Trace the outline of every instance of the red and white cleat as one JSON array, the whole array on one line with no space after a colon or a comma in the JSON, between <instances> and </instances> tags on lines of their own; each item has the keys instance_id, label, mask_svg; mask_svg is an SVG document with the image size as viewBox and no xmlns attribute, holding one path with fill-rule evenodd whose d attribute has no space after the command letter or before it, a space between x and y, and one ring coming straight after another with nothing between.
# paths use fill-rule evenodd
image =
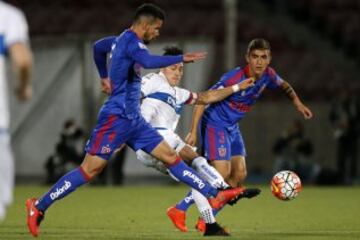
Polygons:
<instances>
[{"instance_id":1,"label":"red and white cleat","mask_svg":"<svg viewBox=\"0 0 360 240\"><path fill-rule=\"evenodd\" d=\"M209 199L209 202L212 208L215 209L219 209L221 208L230 201L238 196L244 192L245 188L236 187L236 188L227 189L225 190L219 191L216 197L214 198Z\"/></svg>"},{"instance_id":2,"label":"red and white cleat","mask_svg":"<svg viewBox=\"0 0 360 240\"><path fill-rule=\"evenodd\" d=\"M38 210L35 205L37 199L33 198L29 199L27 199L26 202L27 219L27 223L29 231L34 237L38 237L40 232L39 226L44 217L44 213Z\"/></svg>"}]
</instances>

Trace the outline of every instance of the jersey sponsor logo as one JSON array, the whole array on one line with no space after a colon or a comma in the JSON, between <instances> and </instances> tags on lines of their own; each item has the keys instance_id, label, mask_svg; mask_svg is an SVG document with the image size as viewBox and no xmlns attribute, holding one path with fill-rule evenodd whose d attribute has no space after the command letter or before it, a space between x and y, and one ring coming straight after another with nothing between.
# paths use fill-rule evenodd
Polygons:
<instances>
[{"instance_id":1,"label":"jersey sponsor logo","mask_svg":"<svg viewBox=\"0 0 360 240\"><path fill-rule=\"evenodd\" d=\"M176 108L176 101L173 97L169 96L168 97L166 101L166 102L174 108Z\"/></svg>"},{"instance_id":2,"label":"jersey sponsor logo","mask_svg":"<svg viewBox=\"0 0 360 240\"><path fill-rule=\"evenodd\" d=\"M205 183L199 178L194 174L187 170L184 170L183 173L183 177L188 177L193 180L194 183L197 184L199 189L203 189L205 187Z\"/></svg>"},{"instance_id":3,"label":"jersey sponsor logo","mask_svg":"<svg viewBox=\"0 0 360 240\"><path fill-rule=\"evenodd\" d=\"M205 173L206 173L208 177L209 178L214 181L215 180L219 179L218 178L210 168L205 165L201 165L200 169L201 168L204 174ZM209 179L205 179L208 181L209 181Z\"/></svg>"},{"instance_id":4,"label":"jersey sponsor logo","mask_svg":"<svg viewBox=\"0 0 360 240\"><path fill-rule=\"evenodd\" d=\"M234 102L230 102L230 107L233 109L235 109L241 112L249 112L251 110L251 106L243 103Z\"/></svg>"},{"instance_id":5,"label":"jersey sponsor logo","mask_svg":"<svg viewBox=\"0 0 360 240\"><path fill-rule=\"evenodd\" d=\"M107 154L111 152L111 149L109 145L104 145L106 146L103 146L101 150L101 154Z\"/></svg>"},{"instance_id":6,"label":"jersey sponsor logo","mask_svg":"<svg viewBox=\"0 0 360 240\"><path fill-rule=\"evenodd\" d=\"M139 49L140 48L146 50L148 49L146 45L140 42L138 42Z\"/></svg>"},{"instance_id":7,"label":"jersey sponsor logo","mask_svg":"<svg viewBox=\"0 0 360 240\"><path fill-rule=\"evenodd\" d=\"M161 92L157 92L150 94L146 97L156 99L164 102L173 108L177 114L180 114L181 110L182 112L183 104L178 104L177 105L176 100L174 97L167 93Z\"/></svg>"},{"instance_id":8,"label":"jersey sponsor logo","mask_svg":"<svg viewBox=\"0 0 360 240\"><path fill-rule=\"evenodd\" d=\"M225 157L226 155L226 148L224 147L220 147L219 146L218 151L220 157Z\"/></svg>"},{"instance_id":9,"label":"jersey sponsor logo","mask_svg":"<svg viewBox=\"0 0 360 240\"><path fill-rule=\"evenodd\" d=\"M50 195L50 198L53 200L57 199L57 198L72 186L71 182L65 180L64 185L62 187L58 188L57 187L54 193L53 191Z\"/></svg>"}]
</instances>

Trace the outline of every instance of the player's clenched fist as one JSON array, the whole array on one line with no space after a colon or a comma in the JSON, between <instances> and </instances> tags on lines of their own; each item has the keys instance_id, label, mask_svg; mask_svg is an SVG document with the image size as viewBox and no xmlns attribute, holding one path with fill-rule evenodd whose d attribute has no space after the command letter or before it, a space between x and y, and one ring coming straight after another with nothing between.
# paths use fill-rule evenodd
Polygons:
<instances>
[{"instance_id":1,"label":"player's clenched fist","mask_svg":"<svg viewBox=\"0 0 360 240\"><path fill-rule=\"evenodd\" d=\"M111 93L111 86L110 79L108 78L102 78L101 81L101 88L102 92L108 95L112 94Z\"/></svg>"}]
</instances>

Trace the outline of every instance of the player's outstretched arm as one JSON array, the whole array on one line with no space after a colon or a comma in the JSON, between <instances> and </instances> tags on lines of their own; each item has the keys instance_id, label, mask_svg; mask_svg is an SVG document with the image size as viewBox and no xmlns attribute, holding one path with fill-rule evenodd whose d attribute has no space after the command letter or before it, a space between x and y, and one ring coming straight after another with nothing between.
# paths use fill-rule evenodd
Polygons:
<instances>
[{"instance_id":1,"label":"player's outstretched arm","mask_svg":"<svg viewBox=\"0 0 360 240\"><path fill-rule=\"evenodd\" d=\"M187 53L183 55L183 62L185 63L189 63L204 59L205 57L206 59L207 53L205 52L193 52L191 53Z\"/></svg>"},{"instance_id":2,"label":"player's outstretched arm","mask_svg":"<svg viewBox=\"0 0 360 240\"><path fill-rule=\"evenodd\" d=\"M288 82L284 81L283 82L281 85L282 90L286 93L287 97L291 100L298 111L303 115L305 119L311 119L313 116L313 114L311 110L306 106L305 106L297 95L295 91Z\"/></svg>"},{"instance_id":3,"label":"player's outstretched arm","mask_svg":"<svg viewBox=\"0 0 360 240\"><path fill-rule=\"evenodd\" d=\"M232 94L237 92L248 88L254 86L254 82L255 82L254 78L248 78L241 82L228 87L214 90L209 90L205 92L198 93L198 97L195 102L197 104L210 104L216 102L218 102L224 99Z\"/></svg>"},{"instance_id":4,"label":"player's outstretched arm","mask_svg":"<svg viewBox=\"0 0 360 240\"><path fill-rule=\"evenodd\" d=\"M185 139L185 142L190 145L193 146L197 145L196 144L197 136L197 128L200 120L203 114L205 109L205 105L196 105L194 108L193 112L191 125L190 130L188 134Z\"/></svg>"},{"instance_id":5,"label":"player's outstretched arm","mask_svg":"<svg viewBox=\"0 0 360 240\"><path fill-rule=\"evenodd\" d=\"M147 50L141 49L140 49L133 54L133 59L140 64L143 68L147 69L160 68L169 66L178 63L183 62L188 63L186 62L191 62L203 59L207 55L204 53L188 53L183 55L173 56L165 56L151 55Z\"/></svg>"}]
</instances>

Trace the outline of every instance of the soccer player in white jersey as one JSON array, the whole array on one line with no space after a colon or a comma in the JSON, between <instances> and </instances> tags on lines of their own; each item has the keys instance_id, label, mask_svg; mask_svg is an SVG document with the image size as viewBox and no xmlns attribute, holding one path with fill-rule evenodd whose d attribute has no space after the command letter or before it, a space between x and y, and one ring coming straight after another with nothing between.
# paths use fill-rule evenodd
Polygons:
<instances>
[{"instance_id":1,"label":"soccer player in white jersey","mask_svg":"<svg viewBox=\"0 0 360 240\"><path fill-rule=\"evenodd\" d=\"M229 186L215 169L209 166L206 159L198 155L190 146L185 144L175 132L183 106L189 104L209 104L219 101L240 90L244 89L253 85L253 79L250 78L241 84L234 85L220 91L215 90L199 93L195 93L185 89L177 87L183 75L183 63L179 63L161 69L159 73L150 73L142 78L142 82L141 91L144 98L141 105L141 112L146 121L150 123L161 134L171 147L175 149L181 158L188 162L192 161L191 164L210 184L218 188L225 188ZM193 188L189 193L188 201L195 201L201 216L207 225L205 236L218 235L230 235L226 231L217 224L210 205L206 198ZM188 231L185 222L185 212L175 207L170 207L167 212L168 216L179 230L184 232ZM136 151L139 160L145 165L156 169L166 174L168 172L163 163L141 150ZM182 54L181 48L173 47L166 47L164 55L178 55ZM248 189L244 192L243 197L252 197L260 192L256 189Z\"/></svg>"},{"instance_id":2,"label":"soccer player in white jersey","mask_svg":"<svg viewBox=\"0 0 360 240\"><path fill-rule=\"evenodd\" d=\"M12 203L13 196L14 176L14 163L13 156L10 144L9 123L9 114L6 75L6 69L5 65L6 61L5 57L9 56L15 68L19 82L18 88L16 90L19 100L26 100L30 98L32 94L32 89L30 83L30 74L32 63L32 55L27 43L28 41L28 27L23 13L18 9L10 5L0 1L0 150L1 154L0 161L0 221L5 218L6 211L6 207Z\"/></svg>"}]
</instances>

